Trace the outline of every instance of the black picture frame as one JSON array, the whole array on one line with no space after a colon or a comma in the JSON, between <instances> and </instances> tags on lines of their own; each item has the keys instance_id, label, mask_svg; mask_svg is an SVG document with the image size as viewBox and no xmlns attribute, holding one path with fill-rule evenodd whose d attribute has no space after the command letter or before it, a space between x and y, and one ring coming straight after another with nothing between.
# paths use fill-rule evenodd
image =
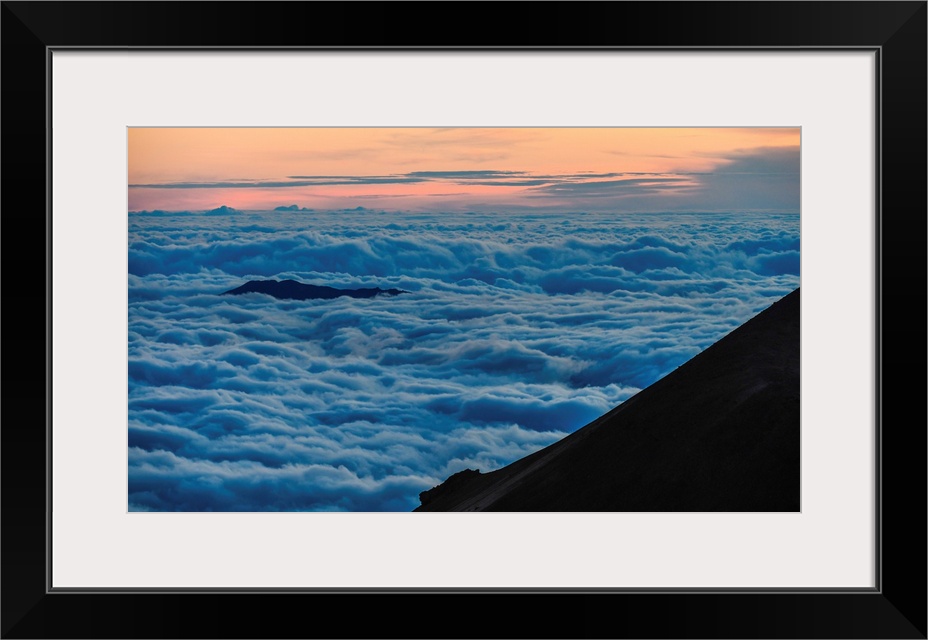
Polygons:
<instances>
[{"instance_id":1,"label":"black picture frame","mask_svg":"<svg viewBox=\"0 0 928 640\"><path fill-rule=\"evenodd\" d=\"M8 417L2 428L0 574L2 613L0 632L4 638L281 637L428 637L925 638L928 633L926 559L926 418L925 400L926 268L926 19L928 2L675 2L520 3L504 13L496 3L418 3L180 2L3 2L0 17L2 51L3 237L3 328L8 341L3 398ZM880 91L877 225L877 352L878 558L877 587L869 591L662 592L602 593L384 592L314 593L292 592L106 592L62 593L49 591L48 500L50 321L49 220L44 214L49 196L48 89L49 51L56 47L123 48L279 47L284 46L349 48L510 47L538 50L552 48L871 48L877 52ZM454 22L455 31L447 34L438 20ZM87 311L55 309L57 315Z\"/></svg>"}]
</instances>

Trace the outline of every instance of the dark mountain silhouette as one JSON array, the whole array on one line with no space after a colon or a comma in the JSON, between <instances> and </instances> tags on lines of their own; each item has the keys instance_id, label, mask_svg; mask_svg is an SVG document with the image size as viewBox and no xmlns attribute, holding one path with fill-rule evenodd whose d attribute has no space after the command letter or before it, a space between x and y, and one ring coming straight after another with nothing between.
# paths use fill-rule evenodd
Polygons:
<instances>
[{"instance_id":1,"label":"dark mountain silhouette","mask_svg":"<svg viewBox=\"0 0 928 640\"><path fill-rule=\"evenodd\" d=\"M453 475L441 485L420 494L421 506L415 511L669 511L799 511L800 505L800 294L798 288L657 382L593 422L552 445L496 471L484 474L471 470Z\"/></svg>"},{"instance_id":2,"label":"dark mountain silhouette","mask_svg":"<svg viewBox=\"0 0 928 640\"><path fill-rule=\"evenodd\" d=\"M382 294L391 296L409 292L397 289L364 288L354 289L341 289L325 286L312 285L300 283L294 280L289 279L284 281L270 280L256 280L247 282L241 286L223 293L222 295L235 295L254 292L270 295L279 299L294 299L298 300L319 299L332 299L342 296L347 296L355 298L371 298Z\"/></svg>"}]
</instances>

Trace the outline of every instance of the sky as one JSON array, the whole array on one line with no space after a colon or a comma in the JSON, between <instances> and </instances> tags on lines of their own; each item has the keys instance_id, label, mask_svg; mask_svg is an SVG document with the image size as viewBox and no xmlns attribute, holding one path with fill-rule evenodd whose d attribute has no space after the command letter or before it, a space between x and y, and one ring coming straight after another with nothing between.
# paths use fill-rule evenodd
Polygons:
<instances>
[{"instance_id":1,"label":"sky","mask_svg":"<svg viewBox=\"0 0 928 640\"><path fill-rule=\"evenodd\" d=\"M464 468L491 471L555 442L622 403L800 285L799 130L660 129L131 129L129 133L128 292L128 509L134 511L413 511L421 493ZM398 288L407 293L366 299L278 300L258 292L233 297L221 294L254 279L285 279L340 288Z\"/></svg>"},{"instance_id":2,"label":"sky","mask_svg":"<svg viewBox=\"0 0 928 640\"><path fill-rule=\"evenodd\" d=\"M226 206L247 211L295 205L312 209L350 209L358 207L411 212L447 211L451 212L578 211L758 211L799 212L799 128L180 128L129 128L129 210L204 211Z\"/></svg>"}]
</instances>

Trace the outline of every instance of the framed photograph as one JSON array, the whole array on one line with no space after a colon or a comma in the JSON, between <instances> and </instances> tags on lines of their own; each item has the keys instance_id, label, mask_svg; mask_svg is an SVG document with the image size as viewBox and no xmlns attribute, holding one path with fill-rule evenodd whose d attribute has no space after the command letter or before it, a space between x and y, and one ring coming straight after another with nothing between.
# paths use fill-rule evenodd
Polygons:
<instances>
[{"instance_id":1,"label":"framed photograph","mask_svg":"<svg viewBox=\"0 0 928 640\"><path fill-rule=\"evenodd\" d=\"M364 606L371 620L315 623L312 635L366 637L437 635L424 624L395 621L397 604L449 617L479 606L452 634L480 637L489 619L505 620L491 635L590 637L926 637L925 440L921 383L902 373L924 326L925 209L926 3L607 3L541 11L544 37L485 32L494 42L438 45L398 30L385 43L374 19L352 38L306 36L305 17L340 25L353 14L350 4L52 3L3 3L6 236L18 241L7 252L8 333L20 344L46 344L41 395L29 376L8 376L7 395L45 407L44 420L8 419L5 431L3 637L281 637L308 607ZM261 602L262 616L186 623L200 610ZM46 217L16 212L44 192ZM44 237L43 251L24 251L24 237Z\"/></svg>"},{"instance_id":2,"label":"framed photograph","mask_svg":"<svg viewBox=\"0 0 928 640\"><path fill-rule=\"evenodd\" d=\"M129 373L128 510L135 513L348 512L800 512L800 127L464 127L130 127L128 131ZM862 233L859 251L869 250L870 233ZM248 174L275 175L270 179L233 179ZM66 103L66 85L53 90Z\"/></svg>"}]
</instances>

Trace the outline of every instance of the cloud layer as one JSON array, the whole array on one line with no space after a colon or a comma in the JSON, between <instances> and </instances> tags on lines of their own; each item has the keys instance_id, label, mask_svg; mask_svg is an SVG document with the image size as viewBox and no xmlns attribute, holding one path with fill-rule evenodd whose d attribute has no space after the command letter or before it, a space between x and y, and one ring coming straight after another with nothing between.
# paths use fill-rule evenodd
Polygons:
<instances>
[{"instance_id":1,"label":"cloud layer","mask_svg":"<svg viewBox=\"0 0 928 640\"><path fill-rule=\"evenodd\" d=\"M799 217L794 215L452 215L284 211L253 213L216 210L215 215L130 215L129 254L129 509L219 511L313 510L408 511L418 505L417 494L463 468L495 469L562 438L672 370L795 287L799 276ZM391 298L286 301L255 293L232 297L218 295L250 279L271 277L327 286L401 288L411 293Z\"/></svg>"}]
</instances>

